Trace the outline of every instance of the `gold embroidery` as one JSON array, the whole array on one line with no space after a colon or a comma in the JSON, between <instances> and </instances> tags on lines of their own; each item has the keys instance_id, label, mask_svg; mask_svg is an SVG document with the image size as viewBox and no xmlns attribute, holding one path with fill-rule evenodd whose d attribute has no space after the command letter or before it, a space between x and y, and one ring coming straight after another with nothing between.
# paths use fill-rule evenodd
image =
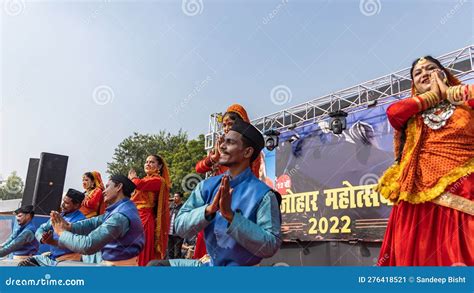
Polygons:
<instances>
[{"instance_id":1,"label":"gold embroidery","mask_svg":"<svg viewBox=\"0 0 474 293\"><path fill-rule=\"evenodd\" d=\"M440 196L432 200L432 202L439 205L457 210L468 214L474 216L474 201L472 201L466 198L447 192L445 193L444 193Z\"/></svg>"}]
</instances>

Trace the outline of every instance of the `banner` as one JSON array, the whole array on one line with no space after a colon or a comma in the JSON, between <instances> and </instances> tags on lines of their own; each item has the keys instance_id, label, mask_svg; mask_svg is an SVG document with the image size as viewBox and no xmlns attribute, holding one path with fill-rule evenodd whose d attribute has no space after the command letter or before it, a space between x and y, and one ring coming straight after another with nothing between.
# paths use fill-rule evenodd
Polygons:
<instances>
[{"instance_id":1,"label":"banner","mask_svg":"<svg viewBox=\"0 0 474 293\"><path fill-rule=\"evenodd\" d=\"M392 204L373 190L384 171L394 162L393 147L393 131L385 115L387 105L377 107L360 109L348 114L346 130L340 135L333 134L329 127L329 120L316 124L312 123L281 134L279 146L271 152L265 150L265 181L282 194L282 229L284 240L312 241L317 240L349 240L382 241Z\"/></svg>"}]
</instances>

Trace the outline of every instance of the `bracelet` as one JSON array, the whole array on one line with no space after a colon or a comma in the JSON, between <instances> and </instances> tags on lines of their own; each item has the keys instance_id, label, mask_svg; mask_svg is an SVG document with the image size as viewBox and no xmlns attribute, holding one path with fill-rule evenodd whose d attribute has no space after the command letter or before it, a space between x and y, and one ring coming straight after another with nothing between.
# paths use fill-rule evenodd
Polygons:
<instances>
[{"instance_id":1,"label":"bracelet","mask_svg":"<svg viewBox=\"0 0 474 293\"><path fill-rule=\"evenodd\" d=\"M469 87L467 85L465 89L463 85L457 85L459 86L449 87L447 91L447 99L450 103L454 105L458 105L462 104L468 99L466 89L467 88Z\"/></svg>"},{"instance_id":2,"label":"bracelet","mask_svg":"<svg viewBox=\"0 0 474 293\"><path fill-rule=\"evenodd\" d=\"M418 97L421 102L422 109L420 110L425 110L434 106L439 103L440 99L436 93L429 91L419 96Z\"/></svg>"},{"instance_id":3,"label":"bracelet","mask_svg":"<svg viewBox=\"0 0 474 293\"><path fill-rule=\"evenodd\" d=\"M462 90L462 86L458 86L457 90L456 88L455 100L459 102L459 101L463 101Z\"/></svg>"},{"instance_id":4,"label":"bracelet","mask_svg":"<svg viewBox=\"0 0 474 293\"><path fill-rule=\"evenodd\" d=\"M418 96L414 96L413 98L417 104L418 106L418 111L421 112L423 110L422 105L422 103L419 97Z\"/></svg>"},{"instance_id":5,"label":"bracelet","mask_svg":"<svg viewBox=\"0 0 474 293\"><path fill-rule=\"evenodd\" d=\"M448 101L451 101L452 100L453 92L453 87L448 87L448 89L446 91L446 96Z\"/></svg>"}]
</instances>

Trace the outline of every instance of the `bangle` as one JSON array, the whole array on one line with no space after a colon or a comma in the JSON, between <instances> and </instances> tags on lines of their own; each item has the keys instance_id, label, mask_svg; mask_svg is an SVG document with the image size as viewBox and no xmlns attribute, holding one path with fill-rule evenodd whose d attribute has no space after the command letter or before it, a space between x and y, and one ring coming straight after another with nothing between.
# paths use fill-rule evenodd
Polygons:
<instances>
[{"instance_id":1,"label":"bangle","mask_svg":"<svg viewBox=\"0 0 474 293\"><path fill-rule=\"evenodd\" d=\"M458 86L456 90L455 100L458 102L463 100L462 94L462 90L461 86Z\"/></svg>"},{"instance_id":2,"label":"bangle","mask_svg":"<svg viewBox=\"0 0 474 293\"><path fill-rule=\"evenodd\" d=\"M450 102L452 101L453 93L453 87L448 87L448 89L446 91L447 100Z\"/></svg>"},{"instance_id":3,"label":"bangle","mask_svg":"<svg viewBox=\"0 0 474 293\"><path fill-rule=\"evenodd\" d=\"M413 98L417 104L418 106L418 110L421 111L423 110L422 103L420 100L421 99L417 96L414 96Z\"/></svg>"},{"instance_id":4,"label":"bangle","mask_svg":"<svg viewBox=\"0 0 474 293\"><path fill-rule=\"evenodd\" d=\"M447 91L447 99L451 104L455 105L459 105L464 103L467 99L465 88L461 85L457 85L459 86L449 87Z\"/></svg>"},{"instance_id":5,"label":"bangle","mask_svg":"<svg viewBox=\"0 0 474 293\"><path fill-rule=\"evenodd\" d=\"M436 93L429 91L419 96L420 102L421 100L422 110L426 110L427 109L434 106L439 103L440 99Z\"/></svg>"}]
</instances>

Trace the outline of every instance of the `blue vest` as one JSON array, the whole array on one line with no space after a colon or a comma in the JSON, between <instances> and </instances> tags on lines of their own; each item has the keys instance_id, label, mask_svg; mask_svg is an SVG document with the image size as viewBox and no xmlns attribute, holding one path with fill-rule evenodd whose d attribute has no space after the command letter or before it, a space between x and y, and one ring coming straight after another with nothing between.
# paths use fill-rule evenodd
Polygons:
<instances>
[{"instance_id":1,"label":"blue vest","mask_svg":"<svg viewBox=\"0 0 474 293\"><path fill-rule=\"evenodd\" d=\"M20 249L13 252L13 255L19 256L34 255L38 252L39 246L39 242L38 242L35 237L34 240L22 246ZM20 235L24 230L28 230L32 232L34 236L36 229L36 228L34 224L33 224L31 220L30 222L23 226L20 226L14 233L14 239Z\"/></svg>"},{"instance_id":2,"label":"blue vest","mask_svg":"<svg viewBox=\"0 0 474 293\"><path fill-rule=\"evenodd\" d=\"M63 218L67 221L71 223L73 223L86 219L86 217L79 211L81 210L77 210L73 212L68 214L62 214ZM51 255L50 257L51 259L55 259L63 255L73 253L72 251L66 248L60 248L56 246L50 246ZM50 229L53 230L53 239L58 240L60 236L56 234L52 228ZM51 223L51 220L49 220L49 223Z\"/></svg>"},{"instance_id":3,"label":"blue vest","mask_svg":"<svg viewBox=\"0 0 474 293\"><path fill-rule=\"evenodd\" d=\"M144 232L141 220L139 216L138 211L134 203L130 199L126 198L118 202L107 208L105 213L103 223L114 214L119 213L127 217L129 221L129 228L125 235L106 244L101 251L103 260L112 261L125 260L139 255L144 246Z\"/></svg>"},{"instance_id":4,"label":"blue vest","mask_svg":"<svg viewBox=\"0 0 474 293\"><path fill-rule=\"evenodd\" d=\"M260 263L261 258L255 255L240 245L226 232L228 228L228 223L218 211L213 221L205 228L205 237L206 247L211 259L212 265L221 266L251 266ZM230 181L230 186L233 190L231 207L234 212L238 211L246 218L255 223L257 219L257 211L260 203L265 195L271 189L266 185L255 177L249 167L246 170L231 180ZM223 175L208 178L203 182L202 189L202 195L205 203L210 204L218 190Z\"/></svg>"}]
</instances>

